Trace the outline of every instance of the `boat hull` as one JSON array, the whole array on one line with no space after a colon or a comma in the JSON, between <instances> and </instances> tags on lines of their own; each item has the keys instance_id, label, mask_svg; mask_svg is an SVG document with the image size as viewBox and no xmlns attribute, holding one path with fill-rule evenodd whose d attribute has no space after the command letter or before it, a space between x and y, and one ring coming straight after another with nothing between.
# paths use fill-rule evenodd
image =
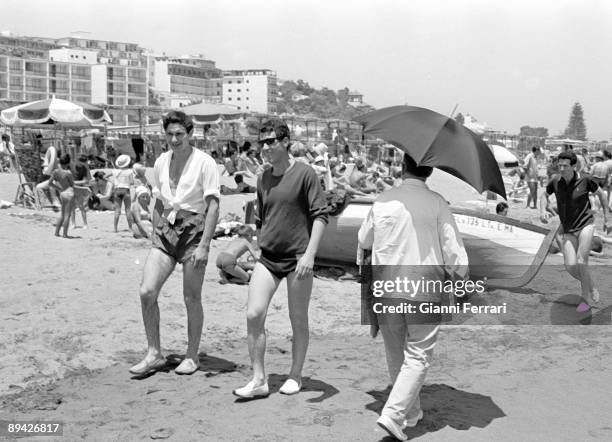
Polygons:
<instances>
[{"instance_id":1,"label":"boat hull","mask_svg":"<svg viewBox=\"0 0 612 442\"><path fill-rule=\"evenodd\" d=\"M506 287L519 287L529 282L535 275L544 261L556 233L556 228L548 229L500 216L462 208L452 208L456 223L468 255L470 275L473 279L486 279L489 286ZM357 233L372 204L370 200L355 200L350 203L339 216L330 217L319 247L317 258L319 264L355 265L358 245L357 240Z\"/></svg>"}]
</instances>

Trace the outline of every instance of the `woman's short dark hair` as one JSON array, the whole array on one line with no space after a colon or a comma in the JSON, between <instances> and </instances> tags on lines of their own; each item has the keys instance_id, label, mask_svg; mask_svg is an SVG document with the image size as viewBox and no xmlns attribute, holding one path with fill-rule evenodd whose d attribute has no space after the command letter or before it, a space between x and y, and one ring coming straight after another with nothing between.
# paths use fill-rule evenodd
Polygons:
<instances>
[{"instance_id":1,"label":"woman's short dark hair","mask_svg":"<svg viewBox=\"0 0 612 442\"><path fill-rule=\"evenodd\" d=\"M70 164L71 158L69 154L67 153L63 155L62 155L59 161L59 162L61 165L65 165Z\"/></svg>"},{"instance_id":2,"label":"woman's short dark hair","mask_svg":"<svg viewBox=\"0 0 612 442\"><path fill-rule=\"evenodd\" d=\"M171 124L178 124L183 126L188 133L192 132L194 126L192 118L183 112L181 111L175 110L169 112L163 117L162 122L164 131L166 131L168 126Z\"/></svg>"},{"instance_id":3,"label":"woman's short dark hair","mask_svg":"<svg viewBox=\"0 0 612 442\"><path fill-rule=\"evenodd\" d=\"M409 173L418 177L425 178L429 177L433 173L433 168L430 166L418 166L413 158L409 155L405 153L403 159L403 164L402 169L403 173Z\"/></svg>"},{"instance_id":4,"label":"woman's short dark hair","mask_svg":"<svg viewBox=\"0 0 612 442\"><path fill-rule=\"evenodd\" d=\"M100 171L98 171L94 173L93 176L94 179L105 179L105 175L104 172Z\"/></svg>"},{"instance_id":5,"label":"woman's short dark hair","mask_svg":"<svg viewBox=\"0 0 612 442\"><path fill-rule=\"evenodd\" d=\"M570 165L574 166L577 162L577 158L576 154L572 151L563 151L565 152L561 152L558 156L558 160L568 160L570 161Z\"/></svg>"}]
</instances>

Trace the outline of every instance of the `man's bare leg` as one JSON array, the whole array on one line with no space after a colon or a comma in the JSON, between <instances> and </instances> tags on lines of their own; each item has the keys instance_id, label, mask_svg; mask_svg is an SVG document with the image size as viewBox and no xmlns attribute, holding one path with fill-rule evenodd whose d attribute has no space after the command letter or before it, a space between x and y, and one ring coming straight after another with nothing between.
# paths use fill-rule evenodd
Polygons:
<instances>
[{"instance_id":1,"label":"man's bare leg","mask_svg":"<svg viewBox=\"0 0 612 442\"><path fill-rule=\"evenodd\" d=\"M582 283L587 286L583 290L586 290L588 295L587 304L592 305L598 302L600 297L598 292L594 285L593 280L588 267L589 253L591 251L595 225L591 224L584 227L580 232L578 236L578 251L577 253L578 263L581 268Z\"/></svg>"},{"instance_id":2,"label":"man's bare leg","mask_svg":"<svg viewBox=\"0 0 612 442\"><path fill-rule=\"evenodd\" d=\"M196 366L199 366L198 352L203 326L203 309L202 305L201 294L205 271L205 267L198 268L194 267L193 263L189 258L183 265L183 292L187 315L188 346L185 359L191 359Z\"/></svg>"},{"instance_id":3,"label":"man's bare leg","mask_svg":"<svg viewBox=\"0 0 612 442\"><path fill-rule=\"evenodd\" d=\"M578 235L568 234L563 234L563 246L562 251L563 253L565 266L569 274L581 283L581 294L587 304L591 305L594 301L592 298L592 281L587 267L588 263L588 254L590 250L593 233L593 224L582 229Z\"/></svg>"},{"instance_id":4,"label":"man's bare leg","mask_svg":"<svg viewBox=\"0 0 612 442\"><path fill-rule=\"evenodd\" d=\"M299 385L301 382L301 375L309 343L309 334L308 311L309 303L311 295L313 282L313 276L311 275L301 280L297 279L297 273L293 272L287 276L288 300L288 304L290 320L293 334L292 345L292 364L288 379L294 379Z\"/></svg>"},{"instance_id":5,"label":"man's bare leg","mask_svg":"<svg viewBox=\"0 0 612 442\"><path fill-rule=\"evenodd\" d=\"M176 263L174 259L165 254L160 249L152 248L146 260L143 272L143 277L139 291L141 302L142 314L147 340L148 348L146 356L140 363L135 365L132 369L138 371L139 367L143 367L158 359L162 358L159 327L160 317L159 308L157 300L161 288L173 270Z\"/></svg>"},{"instance_id":6,"label":"man's bare leg","mask_svg":"<svg viewBox=\"0 0 612 442\"><path fill-rule=\"evenodd\" d=\"M247 311L247 328L249 353L251 360L253 372L253 381L255 388L266 383L264 363L264 358L266 346L265 321L269 304L280 282L263 264L257 263L250 281L248 294Z\"/></svg>"}]
</instances>

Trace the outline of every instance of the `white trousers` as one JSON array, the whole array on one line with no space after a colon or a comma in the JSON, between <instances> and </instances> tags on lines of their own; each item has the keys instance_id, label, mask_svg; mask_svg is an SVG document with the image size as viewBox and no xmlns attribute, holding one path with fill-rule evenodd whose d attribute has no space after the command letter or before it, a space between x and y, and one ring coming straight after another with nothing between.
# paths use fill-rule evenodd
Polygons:
<instances>
[{"instance_id":1,"label":"white trousers","mask_svg":"<svg viewBox=\"0 0 612 442\"><path fill-rule=\"evenodd\" d=\"M439 329L439 324L408 324L408 315L396 314L386 314L380 326L384 341L389 374L393 387L381 415L386 415L392 419L401 427L406 419L410 419L415 417L421 412L419 396L433 353Z\"/></svg>"}]
</instances>

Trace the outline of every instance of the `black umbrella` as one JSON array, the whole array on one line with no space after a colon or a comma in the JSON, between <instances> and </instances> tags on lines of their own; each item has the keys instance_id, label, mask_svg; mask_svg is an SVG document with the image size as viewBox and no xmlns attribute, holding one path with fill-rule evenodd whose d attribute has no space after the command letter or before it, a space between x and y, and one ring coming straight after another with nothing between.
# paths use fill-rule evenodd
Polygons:
<instances>
[{"instance_id":1,"label":"black umbrella","mask_svg":"<svg viewBox=\"0 0 612 442\"><path fill-rule=\"evenodd\" d=\"M393 106L374 111L356 118L363 126L364 133L387 141L410 155L419 165L436 167L466 182L480 192L491 190L506 199L505 189L500 171L495 158L487 144L477 135L453 119L427 109L413 106Z\"/></svg>"}]
</instances>

